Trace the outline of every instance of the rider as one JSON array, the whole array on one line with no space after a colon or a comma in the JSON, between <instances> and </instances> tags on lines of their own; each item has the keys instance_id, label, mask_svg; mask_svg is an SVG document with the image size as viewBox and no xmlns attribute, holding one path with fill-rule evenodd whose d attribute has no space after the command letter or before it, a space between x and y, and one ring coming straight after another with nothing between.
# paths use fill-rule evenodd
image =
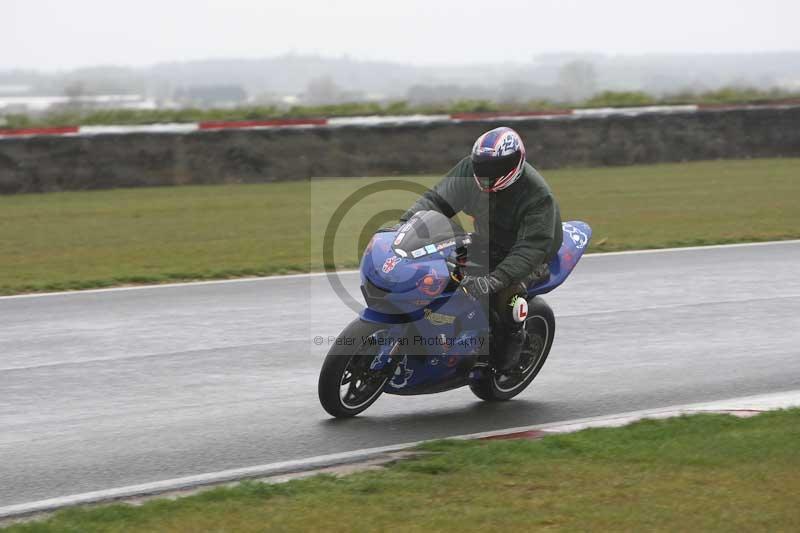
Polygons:
<instances>
[{"instance_id":1,"label":"rider","mask_svg":"<svg viewBox=\"0 0 800 533\"><path fill-rule=\"evenodd\" d=\"M493 327L499 325L506 340L505 347L494 345L497 368L507 371L518 364L521 350L525 342L525 330L514 319L511 304L513 297L525 295L528 284L549 278L548 262L558 253L562 240L562 227L558 203L545 180L526 159L525 147L517 132L506 126L487 131L477 139L470 155L461 160L434 188L426 192L399 220L405 222L418 211L435 210L451 218L461 211L474 218L475 226L471 256L483 257L484 270L464 277L461 285L467 293L480 300L491 309ZM495 328L495 338L501 337Z\"/></svg>"}]
</instances>

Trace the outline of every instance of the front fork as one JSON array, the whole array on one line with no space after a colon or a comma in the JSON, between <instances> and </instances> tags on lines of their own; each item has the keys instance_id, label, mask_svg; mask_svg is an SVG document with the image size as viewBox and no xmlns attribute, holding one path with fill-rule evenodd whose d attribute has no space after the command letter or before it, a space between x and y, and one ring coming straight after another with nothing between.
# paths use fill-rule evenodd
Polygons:
<instances>
[{"instance_id":1,"label":"front fork","mask_svg":"<svg viewBox=\"0 0 800 533\"><path fill-rule=\"evenodd\" d=\"M383 375L390 377L394 374L398 364L400 363L400 358L396 356L400 353L401 343L398 338L394 342L387 346L382 347L378 354L374 358L370 365L370 371L375 371L379 372Z\"/></svg>"}]
</instances>

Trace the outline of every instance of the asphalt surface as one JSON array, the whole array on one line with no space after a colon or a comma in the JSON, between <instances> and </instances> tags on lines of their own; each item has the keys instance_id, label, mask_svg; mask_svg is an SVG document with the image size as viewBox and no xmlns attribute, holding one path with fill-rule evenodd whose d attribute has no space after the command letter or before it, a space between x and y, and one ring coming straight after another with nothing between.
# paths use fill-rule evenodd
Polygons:
<instances>
[{"instance_id":1,"label":"asphalt surface","mask_svg":"<svg viewBox=\"0 0 800 533\"><path fill-rule=\"evenodd\" d=\"M318 405L315 380L327 347L314 345L314 336L335 336L353 317L321 277L299 277L23 298L0 299L0 506L222 470L444 436L800 388L800 242L756 246L585 257L566 284L547 298L557 314L557 335L550 359L533 385L515 401L495 406L478 401L468 389L421 397L384 396L359 419L332 421ZM344 284L357 296L357 275L347 273Z\"/></svg>"}]
</instances>

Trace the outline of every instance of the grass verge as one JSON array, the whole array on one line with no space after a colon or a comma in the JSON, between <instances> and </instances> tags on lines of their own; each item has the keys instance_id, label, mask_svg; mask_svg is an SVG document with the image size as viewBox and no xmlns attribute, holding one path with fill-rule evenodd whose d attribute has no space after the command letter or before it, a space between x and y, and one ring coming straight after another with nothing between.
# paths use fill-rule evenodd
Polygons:
<instances>
[{"instance_id":1,"label":"grass verge","mask_svg":"<svg viewBox=\"0 0 800 533\"><path fill-rule=\"evenodd\" d=\"M0 294L106 287L114 285L281 274L322 269L323 263L319 245L328 219L349 193L375 180L353 179L329 179L298 182L251 185L202 186L59 193L0 197ZM560 200L564 219L586 219L596 231L591 251L608 251L800 238L800 189L797 185L800 159L765 159L589 169L561 169L544 173ZM414 195L404 192L375 194L345 217L336 239L334 263L342 267L356 267L366 237L380 222L391 219L413 202ZM434 183L436 177L408 178L426 187Z\"/></svg>"},{"instance_id":2,"label":"grass verge","mask_svg":"<svg viewBox=\"0 0 800 533\"><path fill-rule=\"evenodd\" d=\"M800 409L768 413L744 420L722 415L701 415L657 421L646 420L624 428L591 430L534 441L461 442L444 440L423 447L438 454L396 464L381 472L366 472L338 479L326 475L274 486L249 481L232 488L216 489L179 500L153 500L139 507L120 505L62 511L46 521L11 526L9 533L81 532L296 531L720 531L797 531L800 527L800 506L796 505L800 487L800 453L796 450L800 435Z\"/></svg>"}]
</instances>

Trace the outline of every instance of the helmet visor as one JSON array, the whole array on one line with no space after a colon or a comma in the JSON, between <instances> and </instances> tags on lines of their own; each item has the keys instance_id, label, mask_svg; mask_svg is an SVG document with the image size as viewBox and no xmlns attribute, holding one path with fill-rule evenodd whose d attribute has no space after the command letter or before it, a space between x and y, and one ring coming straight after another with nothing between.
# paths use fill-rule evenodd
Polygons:
<instances>
[{"instance_id":1,"label":"helmet visor","mask_svg":"<svg viewBox=\"0 0 800 533\"><path fill-rule=\"evenodd\" d=\"M502 157L495 157L484 159L473 159L473 168L475 176L484 188L488 188L492 186L496 180L507 175L518 166L522 153L515 153Z\"/></svg>"}]
</instances>

